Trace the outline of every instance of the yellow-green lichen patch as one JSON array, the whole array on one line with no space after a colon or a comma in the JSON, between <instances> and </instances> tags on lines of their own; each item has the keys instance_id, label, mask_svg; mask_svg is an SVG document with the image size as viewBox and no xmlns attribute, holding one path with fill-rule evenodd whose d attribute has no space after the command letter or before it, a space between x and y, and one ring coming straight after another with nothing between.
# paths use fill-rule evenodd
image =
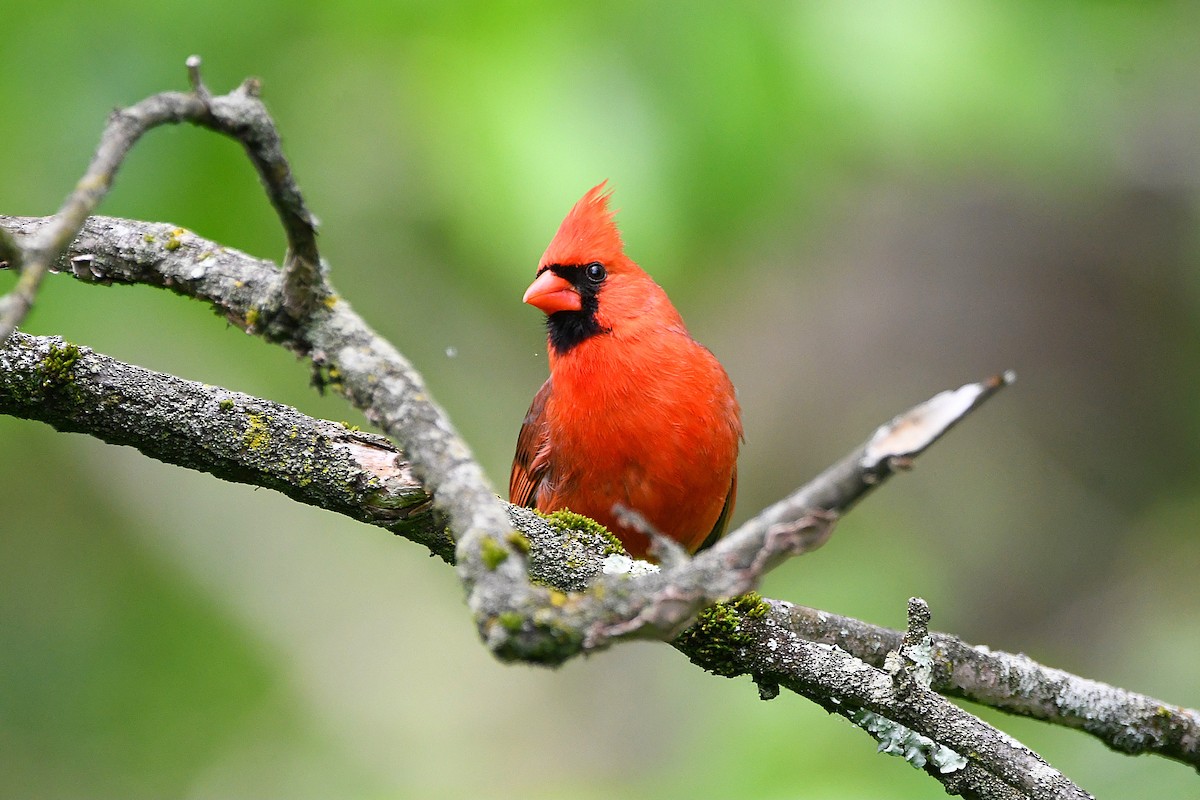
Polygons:
<instances>
[{"instance_id":1,"label":"yellow-green lichen patch","mask_svg":"<svg viewBox=\"0 0 1200 800\"><path fill-rule=\"evenodd\" d=\"M229 411L233 409L235 405L233 399L229 398L223 398L219 401L218 406L221 411Z\"/></svg>"},{"instance_id":2,"label":"yellow-green lichen patch","mask_svg":"<svg viewBox=\"0 0 1200 800\"><path fill-rule=\"evenodd\" d=\"M168 239L164 245L165 250L172 252L180 248L182 244L180 237L187 233L186 229L180 228L175 228L170 231Z\"/></svg>"},{"instance_id":3,"label":"yellow-green lichen patch","mask_svg":"<svg viewBox=\"0 0 1200 800\"><path fill-rule=\"evenodd\" d=\"M518 531L512 531L506 537L506 542L515 550L519 552L523 555L529 555L531 548L531 544L529 540L525 535Z\"/></svg>"},{"instance_id":4,"label":"yellow-green lichen patch","mask_svg":"<svg viewBox=\"0 0 1200 800\"><path fill-rule=\"evenodd\" d=\"M257 450L265 447L270 443L269 418L260 414L248 413L247 418L247 426L242 435L243 444L250 450Z\"/></svg>"},{"instance_id":5,"label":"yellow-green lichen patch","mask_svg":"<svg viewBox=\"0 0 1200 800\"><path fill-rule=\"evenodd\" d=\"M743 621L762 618L770 609L769 604L755 591L706 608L697 617L697 621L677 637L676 644L697 665L715 674L727 677L734 677L744 672L740 665L739 651L751 645L753 640L743 627Z\"/></svg>"},{"instance_id":6,"label":"yellow-green lichen patch","mask_svg":"<svg viewBox=\"0 0 1200 800\"><path fill-rule=\"evenodd\" d=\"M497 622L506 630L511 633L515 633L521 630L524 620L520 613L513 611L506 611L500 613L497 617Z\"/></svg>"},{"instance_id":7,"label":"yellow-green lichen patch","mask_svg":"<svg viewBox=\"0 0 1200 800\"><path fill-rule=\"evenodd\" d=\"M734 598L721 604L733 608L736 612L749 619L758 619L763 617L770 611L771 605L757 592L750 592Z\"/></svg>"},{"instance_id":8,"label":"yellow-green lichen patch","mask_svg":"<svg viewBox=\"0 0 1200 800\"><path fill-rule=\"evenodd\" d=\"M488 536L483 538L481 545L481 555L485 568L491 571L495 570L508 558L509 554L508 550L493 537Z\"/></svg>"}]
</instances>

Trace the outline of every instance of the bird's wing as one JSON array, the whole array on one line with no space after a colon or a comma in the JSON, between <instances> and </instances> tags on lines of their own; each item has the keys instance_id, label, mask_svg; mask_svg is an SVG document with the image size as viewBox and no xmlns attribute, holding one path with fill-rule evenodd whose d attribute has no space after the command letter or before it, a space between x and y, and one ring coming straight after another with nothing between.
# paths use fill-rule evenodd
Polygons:
<instances>
[{"instance_id":1,"label":"bird's wing","mask_svg":"<svg viewBox=\"0 0 1200 800\"><path fill-rule=\"evenodd\" d=\"M735 465L729 490L720 514L712 530L697 549L697 552L713 545L725 534L735 506L737 487L737 470Z\"/></svg>"},{"instance_id":2,"label":"bird's wing","mask_svg":"<svg viewBox=\"0 0 1200 800\"><path fill-rule=\"evenodd\" d=\"M544 418L544 408L551 391L551 378L547 380L535 396L527 413L518 436L515 456L510 477L509 498L514 505L535 507L537 491L548 469L550 448L549 431Z\"/></svg>"}]
</instances>

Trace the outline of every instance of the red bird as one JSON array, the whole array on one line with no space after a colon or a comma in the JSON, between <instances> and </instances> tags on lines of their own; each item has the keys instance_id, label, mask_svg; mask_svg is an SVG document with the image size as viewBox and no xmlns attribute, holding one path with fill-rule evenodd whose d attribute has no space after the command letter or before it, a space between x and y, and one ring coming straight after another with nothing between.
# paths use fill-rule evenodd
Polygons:
<instances>
[{"instance_id":1,"label":"red bird","mask_svg":"<svg viewBox=\"0 0 1200 800\"><path fill-rule=\"evenodd\" d=\"M619 523L615 505L638 512L649 525L693 553L723 535L733 510L737 484L736 462L742 430L734 387L714 355L691 337L663 289L627 256L602 183L589 191L569 212L540 260L537 275L522 299L547 314L549 378L535 396L520 431L510 479L510 502L548 512L565 509L591 517L612 531L634 557L646 557L649 540L643 529Z\"/></svg>"}]
</instances>

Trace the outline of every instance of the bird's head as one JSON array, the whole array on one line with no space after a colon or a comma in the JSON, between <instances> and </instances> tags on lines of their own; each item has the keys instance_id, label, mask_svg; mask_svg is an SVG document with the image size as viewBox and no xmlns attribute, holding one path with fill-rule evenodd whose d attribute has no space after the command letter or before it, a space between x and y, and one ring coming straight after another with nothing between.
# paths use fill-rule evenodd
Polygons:
<instances>
[{"instance_id":1,"label":"bird's head","mask_svg":"<svg viewBox=\"0 0 1200 800\"><path fill-rule=\"evenodd\" d=\"M625 254L622 240L608 205L610 193L603 182L588 191L570 210L540 260L536 279L525 292L523 301L540 309L546 314L551 349L561 354L594 336L634 325L640 318L668 318L673 324L678 318L661 288Z\"/></svg>"}]
</instances>

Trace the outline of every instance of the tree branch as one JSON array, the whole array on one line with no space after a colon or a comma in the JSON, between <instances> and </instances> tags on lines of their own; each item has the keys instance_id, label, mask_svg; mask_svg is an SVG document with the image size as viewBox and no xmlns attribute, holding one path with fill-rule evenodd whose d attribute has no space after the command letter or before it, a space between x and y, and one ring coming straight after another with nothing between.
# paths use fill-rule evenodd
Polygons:
<instances>
[{"instance_id":1,"label":"tree branch","mask_svg":"<svg viewBox=\"0 0 1200 800\"><path fill-rule=\"evenodd\" d=\"M399 452L382 438L350 431L335 423L312 419L286 406L129 365L55 338L16 334L0 352L0 412L47 422L59 429L89 433L111 443L132 445L152 457L235 481L275 488L302 502L333 510L401 533L446 556L448 543L437 538L426 490L414 481ZM527 510L510 507L511 520L528 536L534 578L575 590L583 588L599 571L603 540L581 541L578 535L550 525ZM863 664L846 656L833 662L812 659L811 654L803 660L808 671L798 675L762 669L758 661L721 674L753 673L761 685L781 683L863 724L838 698L883 716L894 716L897 698L881 701L846 688L847 678L862 674ZM674 643L700 665L712 669L712 651L736 651L738 659L776 653L769 643L746 646L758 630L773 631L781 604L771 602L764 629L753 612L731 629L701 623ZM962 734L948 743L959 747L991 729L941 700L925 699L924 711L912 728L947 741L931 723L950 714L949 728ZM989 770L976 763L962 775L930 771L940 780L968 792L971 785L987 785ZM860 457L847 459L812 484L805 494L813 497L847 481L848 464L861 463ZM573 542L590 559L563 578L563 542ZM819 543L828 528L818 527L818 539L807 544Z\"/></svg>"},{"instance_id":2,"label":"tree branch","mask_svg":"<svg viewBox=\"0 0 1200 800\"><path fill-rule=\"evenodd\" d=\"M528 582L522 554L508 534L511 527L479 467L442 410L432 401L420 375L392 345L377 335L323 280L313 293L322 303L302 302L304 315L296 316L296 286L317 279L296 279L298 249L310 262L315 256L311 221L278 143L278 136L251 80L228 95L213 98L200 79L198 59L188 60L192 94L160 93L113 117L84 183L90 190L69 199L70 213L60 213L41 229L40 237L54 235L55 247L42 254L42 271L59 258L86 215L106 191L127 150L145 130L159 123L188 119L241 140L262 179L289 235L289 261L282 277L264 274L261 262L252 267L256 283L238 278L232 288L221 279L206 280L209 266L200 258L179 274L179 260L162 259L146 265L159 275L149 280L214 304L236 322L308 357L337 378L334 385L409 453L418 476L436 490L434 501L458 536L456 563L481 635L498 656L554 663L627 636L670 637L705 604L753 588L763 573L786 557L816 546L827 537L832 516L814 513L802 494L784 500L692 562L671 567L653 582L640 583L636 592L609 586L573 595L573 603L563 603L547 589ZM927 445L931 439L914 448L886 451L872 464L868 445L858 466L863 491ZM76 276L109 281L119 280L95 252L78 252L71 258ZM181 249L184 232L174 229L162 247L170 252ZM502 620L525 619L520 627L498 624ZM830 502L823 510L836 512L841 508ZM28 266L29 252L22 254L23 269Z\"/></svg>"},{"instance_id":3,"label":"tree branch","mask_svg":"<svg viewBox=\"0 0 1200 800\"><path fill-rule=\"evenodd\" d=\"M60 429L87 432L116 444L133 444L148 455L222 477L278 489L303 502L319 505L372 523L388 526L399 508L404 534L426 543L430 529L427 496L413 481L385 440L345 431L343 426L311 419L280 405L120 363L52 337L33 337L17 334L0 353L0 411L49 422ZM895 714L891 705L873 706L844 687L848 674L857 674L858 662L844 659L789 680L762 669L755 673L760 683L781 682L832 709L831 697L856 698L856 705L881 715ZM511 509L513 522L529 529L531 564L563 563L561 550L564 533L523 510ZM714 631L703 626L676 641L676 646L705 666L700 654L742 643L755 626L749 624L741 631ZM930 721L952 715L949 727L971 743L988 728L943 701L927 700L916 729L937 735ZM930 770L937 779L971 797L971 786L987 786L989 771L975 762L962 774L955 774L967 764L948 771ZM839 483L836 469L814 484L809 495ZM570 588L582 588L590 574L580 569ZM974 757L990 766L989 758L1013 759L1010 753ZM861 711L845 714L861 725ZM598 558L599 542L592 542L590 552ZM767 646L746 651L770 652ZM951 737L950 746L963 745ZM346 486L358 488L347 495Z\"/></svg>"},{"instance_id":4,"label":"tree branch","mask_svg":"<svg viewBox=\"0 0 1200 800\"><path fill-rule=\"evenodd\" d=\"M195 55L186 60L193 92L162 92L111 115L87 170L58 211L33 237L0 239L0 260L22 273L15 290L0 299L0 343L4 342L30 312L42 280L107 194L129 150L148 131L161 125L190 122L227 135L242 143L259 176L287 234L288 252L284 261L283 308L293 321L303 318L325 294L316 242L315 222L304 203L281 148L276 126L258 97L259 83L251 78L229 94L214 98L200 80L200 59Z\"/></svg>"},{"instance_id":5,"label":"tree branch","mask_svg":"<svg viewBox=\"0 0 1200 800\"><path fill-rule=\"evenodd\" d=\"M931 683L933 690L1016 714L1086 731L1117 751L1129 754L1153 753L1200 768L1200 711L1166 703L1156 699L1039 664L1025 656L971 645L950 634L930 633L933 657ZM810 641L836 646L873 666L882 667L888 654L900 646L902 633L855 619L779 601L772 601L769 617L758 624L768 629L788 631Z\"/></svg>"},{"instance_id":6,"label":"tree branch","mask_svg":"<svg viewBox=\"0 0 1200 800\"><path fill-rule=\"evenodd\" d=\"M201 100L207 113L191 121L235 139L242 144L259 177L284 230L288 245L283 264L283 307L293 320L302 320L327 293L316 238L317 221L307 208L289 164L283 153L281 140L273 120L259 98L261 86L257 79L249 79L229 95L214 97L203 83L200 72L200 58L193 55L187 59L187 67L194 94Z\"/></svg>"},{"instance_id":7,"label":"tree branch","mask_svg":"<svg viewBox=\"0 0 1200 800\"><path fill-rule=\"evenodd\" d=\"M926 682L930 663L928 637L923 625L906 645L905 636L894 631L897 646L887 654L888 669L873 667L834 645L806 640L782 623L779 602L751 597L702 613L699 624L672 643L698 665L724 676L751 675L764 699L773 699L781 686L808 698L863 728L881 741L880 749L900 755L944 784L947 791L969 797L1090 798L1035 753L998 730L934 693Z\"/></svg>"},{"instance_id":8,"label":"tree branch","mask_svg":"<svg viewBox=\"0 0 1200 800\"><path fill-rule=\"evenodd\" d=\"M867 443L805 487L751 519L712 548L630 588L616 575L564 603L546 587L528 582L523 553L510 542L511 525L469 453L408 362L334 294L297 327L259 328L260 309L278 304L282 282L271 264L206 241L178 228L97 217L89 220L58 264L82 281L106 283L148 283L208 302L227 319L249 331L258 331L308 356L326 372L331 386L343 392L408 452L419 479L435 489L434 496L460 537L457 561L481 635L499 657L554 663L629 637L670 639L707 604L752 590L763 574L786 558L819 546L828 535L833 518L914 458L958 420L1010 380L1010 375L943 393L879 429ZM20 235L36 234L45 221L27 218L0 217L0 225Z\"/></svg>"},{"instance_id":9,"label":"tree branch","mask_svg":"<svg viewBox=\"0 0 1200 800\"><path fill-rule=\"evenodd\" d=\"M379 337L326 282L316 245L314 220L307 211L255 82L249 81L228 95L213 97L200 79L198 58L188 60L191 94L162 93L112 117L88 172L58 215L48 220L0 218L13 235L0 237L0 257L22 273L16 290L0 303L0 338L25 316L44 273L56 264L83 281L151 283L207 302L234 324L309 357L328 385L340 391L411 454L411 475L374 437L346 436L338 425L309 420L282 406L144 371L123 373L118 363L58 340L18 336L0 351L7 389L0 398L18 413L135 446L156 457L285 491L291 496L378 524L396 526L447 559L452 545L441 521L458 535L455 558L480 634L498 657L552 664L628 637L671 639L707 605L750 591L774 564L824 543L837 516L917 455L1012 377L1004 376L942 394L893 420L847 458L695 558L664 557L664 570L641 578L619 575L578 580L562 574L558 589L529 582L527 562L537 567L543 534L556 527L496 499L469 451L424 386L422 378L391 344ZM776 624L769 632L741 619L726 633L735 644L728 668L753 674L765 696L782 684L831 707L857 706L849 718L878 735L895 722L967 756L942 761L956 775L942 783L963 796L1060 798L1088 796L1034 754L932 692L914 668L883 672L830 646L813 643ZM270 264L218 246L175 227L87 217L106 191L128 148L151 126L185 120L225 133L243 144L287 233L289 246L282 273ZM253 456L293 434L352 474L371 476L326 495L304 480L316 461L302 458L272 467ZM166 422L152 390L126 399L111 389L118 374L131 384L165 388L162 393L207 419L193 428ZM703 621L675 644L699 662L709 655ZM187 442L189 436L213 438L212 446L181 453L167 442ZM933 640L923 634L898 649L907 658ZM779 610L766 603L767 612L745 612L747 618L772 620ZM146 443L148 432L160 433L163 444Z\"/></svg>"},{"instance_id":10,"label":"tree branch","mask_svg":"<svg viewBox=\"0 0 1200 800\"><path fill-rule=\"evenodd\" d=\"M34 337L17 332L0 350L0 413L46 422L61 431L86 433L110 444L133 446L147 456L168 463L205 472L225 480L274 489L298 501L388 529L425 546L448 562L452 559L453 543L433 517L429 493L416 481L401 453L385 437L349 429L342 424L308 417L289 406L130 365L54 337Z\"/></svg>"},{"instance_id":11,"label":"tree branch","mask_svg":"<svg viewBox=\"0 0 1200 800\"><path fill-rule=\"evenodd\" d=\"M112 444L132 446L151 458L211 474L222 479L275 489L300 502L345 515L404 536L450 561L454 546L434 519L428 490L415 479L401 452L387 439L307 416L286 405L133 366L56 338L16 334L0 351L0 413L46 422L59 430L85 433ZM1129 754L1154 753L1200 768L1200 713L1038 664L1024 656L973 647L950 635L932 632L932 690L1088 732L1115 749ZM902 632L777 600L765 600L759 616L737 613L737 629L702 624L673 643L700 666L730 677L752 671L740 661L722 664L713 657L747 645L746 635L767 643L780 631L789 631L808 641L836 646L872 666L882 668L888 654L901 649ZM568 591L582 590L601 572L606 545L602 538L552 525L526 509L509 506L510 521L530 540L530 574L535 580Z\"/></svg>"}]
</instances>

